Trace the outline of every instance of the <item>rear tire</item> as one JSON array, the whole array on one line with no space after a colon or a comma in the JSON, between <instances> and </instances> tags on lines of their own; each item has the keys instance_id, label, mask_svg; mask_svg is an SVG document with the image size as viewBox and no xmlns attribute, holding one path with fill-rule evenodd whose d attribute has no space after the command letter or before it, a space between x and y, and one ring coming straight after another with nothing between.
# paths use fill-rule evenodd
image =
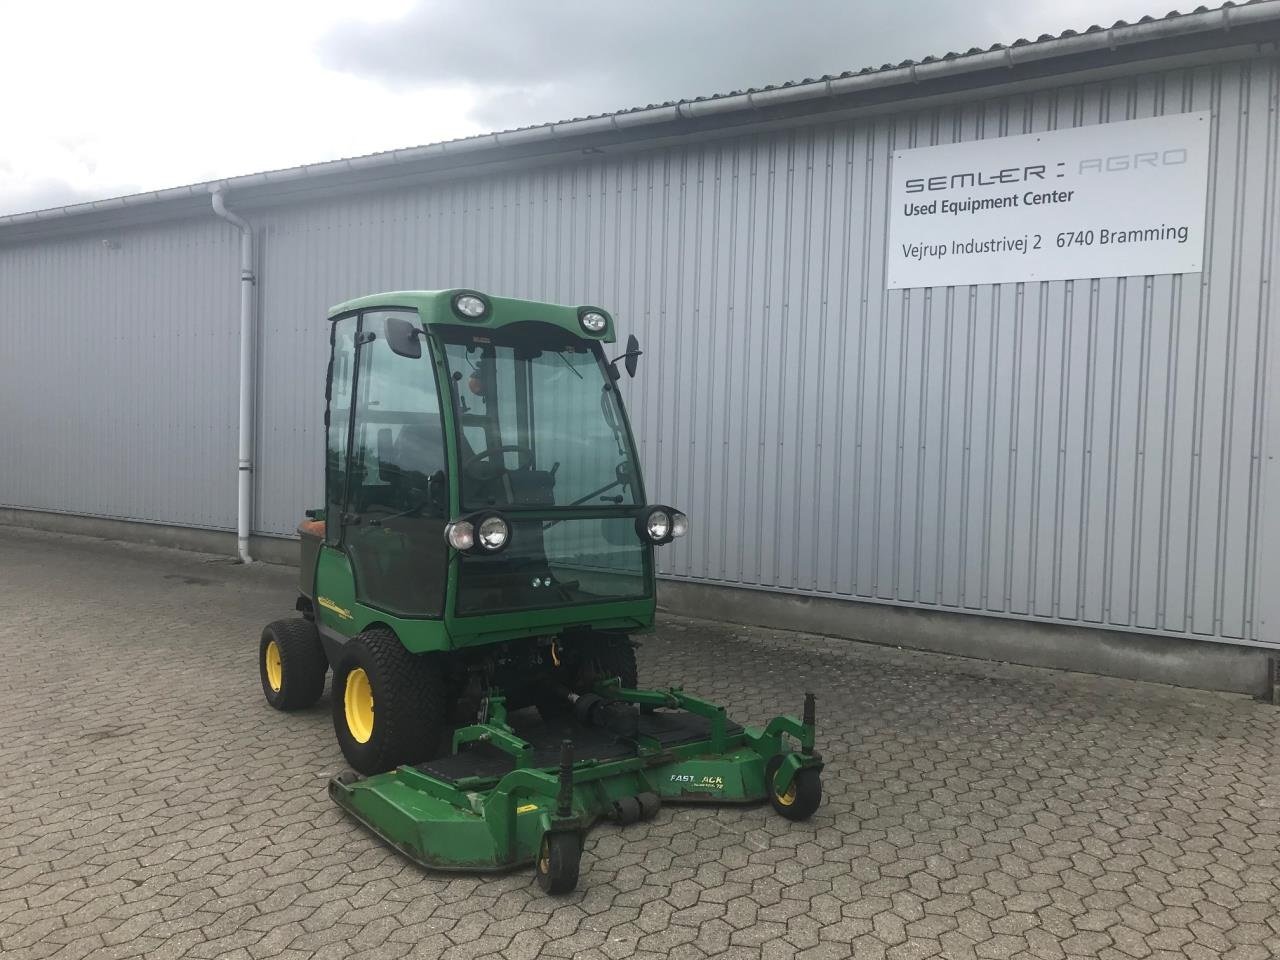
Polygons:
<instances>
[{"instance_id":1,"label":"rear tire","mask_svg":"<svg viewBox=\"0 0 1280 960\"><path fill-rule=\"evenodd\" d=\"M328 664L314 623L300 618L277 620L264 628L259 647L260 681L268 704L277 710L286 711L298 710L313 706L322 696Z\"/></svg>"},{"instance_id":2,"label":"rear tire","mask_svg":"<svg viewBox=\"0 0 1280 960\"><path fill-rule=\"evenodd\" d=\"M337 740L350 767L369 776L405 765L417 764L437 756L447 725L448 693L446 680L430 656L410 653L390 628L370 628L346 643L334 672L332 699L332 717Z\"/></svg>"}]
</instances>

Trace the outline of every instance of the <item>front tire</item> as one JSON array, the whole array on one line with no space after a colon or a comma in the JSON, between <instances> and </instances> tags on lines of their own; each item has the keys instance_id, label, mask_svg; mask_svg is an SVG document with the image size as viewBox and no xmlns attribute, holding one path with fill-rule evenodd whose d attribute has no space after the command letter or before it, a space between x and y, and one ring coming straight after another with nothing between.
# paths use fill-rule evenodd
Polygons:
<instances>
[{"instance_id":1,"label":"front tire","mask_svg":"<svg viewBox=\"0 0 1280 960\"><path fill-rule=\"evenodd\" d=\"M581 674L575 685L580 695L589 693L596 682L618 678L623 688L638 689L639 680L634 645L627 639L610 637L598 641L585 659L587 669ZM538 693L533 701L542 720L549 723L563 719L573 712L573 705L566 693L561 690L546 690ZM582 680L591 680L586 685L582 685ZM644 707L644 712L651 712L651 708Z\"/></svg>"},{"instance_id":2,"label":"front tire","mask_svg":"<svg viewBox=\"0 0 1280 960\"><path fill-rule=\"evenodd\" d=\"M259 654L260 680L268 704L277 710L292 711L313 706L322 695L328 665L315 625L301 617L274 621L264 629L260 639Z\"/></svg>"},{"instance_id":3,"label":"front tire","mask_svg":"<svg viewBox=\"0 0 1280 960\"><path fill-rule=\"evenodd\" d=\"M332 718L338 742L349 765L361 774L372 775L403 765L420 763L438 755L440 744L447 728L447 683L429 656L410 653L390 629L372 627L346 643L334 673L332 700Z\"/></svg>"},{"instance_id":4,"label":"front tire","mask_svg":"<svg viewBox=\"0 0 1280 960\"><path fill-rule=\"evenodd\" d=\"M592 656L592 668L597 680L606 680L618 677L622 687L628 689L637 689L639 684L635 648L628 639L612 639L601 644Z\"/></svg>"}]
</instances>

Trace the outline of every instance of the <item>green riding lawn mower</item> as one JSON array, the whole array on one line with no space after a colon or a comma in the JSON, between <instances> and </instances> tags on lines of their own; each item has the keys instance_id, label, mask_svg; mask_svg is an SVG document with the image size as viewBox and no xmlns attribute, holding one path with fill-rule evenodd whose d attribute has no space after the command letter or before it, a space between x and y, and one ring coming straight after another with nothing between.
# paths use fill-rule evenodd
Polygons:
<instances>
[{"instance_id":1,"label":"green riding lawn mower","mask_svg":"<svg viewBox=\"0 0 1280 960\"><path fill-rule=\"evenodd\" d=\"M389 293L352 301L332 309L326 393L326 500L301 526L300 615L267 625L258 648L262 686L271 707L293 711L316 704L332 669L332 718L339 745L353 772L332 778L328 792L351 815L416 862L438 870L497 871L532 863L542 889L560 894L576 887L584 833L600 818L626 823L654 816L663 802L739 803L769 800L781 815L797 821L809 818L820 804L822 760L814 750L814 699L806 695L802 717L778 716L762 728L740 726L719 707L680 690L641 690L633 637L654 627L656 550L687 533L689 520L675 508L648 502L618 384L623 371L634 377L641 350L632 335L623 354L609 360L604 347L615 342L614 320L603 308L562 306L454 291Z\"/></svg>"}]
</instances>

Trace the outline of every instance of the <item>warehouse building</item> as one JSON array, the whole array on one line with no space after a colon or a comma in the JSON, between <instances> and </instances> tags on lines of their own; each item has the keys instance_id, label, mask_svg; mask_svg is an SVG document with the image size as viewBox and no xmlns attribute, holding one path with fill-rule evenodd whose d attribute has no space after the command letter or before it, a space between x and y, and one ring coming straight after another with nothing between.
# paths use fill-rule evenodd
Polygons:
<instances>
[{"instance_id":1,"label":"warehouse building","mask_svg":"<svg viewBox=\"0 0 1280 960\"><path fill-rule=\"evenodd\" d=\"M1280 647L1280 474L1280 372L1276 371L1280 212L1280 0L1256 0L843 74L0 219L0 310L10 336L0 359L0 520L235 552L237 524L255 558L288 559L301 511L321 502L326 308L368 291L468 287L508 296L608 307L645 348L639 376L624 386L652 496L688 510L695 534L662 552L663 598L672 608L886 642L1243 690L1259 686L1266 652Z\"/></svg>"}]
</instances>

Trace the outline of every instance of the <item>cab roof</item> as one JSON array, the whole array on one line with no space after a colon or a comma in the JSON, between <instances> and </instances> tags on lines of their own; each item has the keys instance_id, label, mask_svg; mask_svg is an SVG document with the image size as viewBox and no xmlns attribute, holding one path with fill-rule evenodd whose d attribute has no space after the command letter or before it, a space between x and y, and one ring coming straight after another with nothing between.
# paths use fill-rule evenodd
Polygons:
<instances>
[{"instance_id":1,"label":"cab roof","mask_svg":"<svg viewBox=\"0 0 1280 960\"><path fill-rule=\"evenodd\" d=\"M529 300L491 296L483 292L464 288L443 290L397 291L373 294L344 302L330 308L328 315L330 320L355 311L398 308L416 310L425 325L445 325L484 328L498 328L514 323L534 321L555 325L585 339L613 343L616 339L614 318L607 310L591 305L570 306ZM490 306L485 314L475 319L464 316L453 308L455 300L462 295L478 296ZM606 328L601 333L589 333L578 321L585 312L598 312L606 318Z\"/></svg>"}]
</instances>

